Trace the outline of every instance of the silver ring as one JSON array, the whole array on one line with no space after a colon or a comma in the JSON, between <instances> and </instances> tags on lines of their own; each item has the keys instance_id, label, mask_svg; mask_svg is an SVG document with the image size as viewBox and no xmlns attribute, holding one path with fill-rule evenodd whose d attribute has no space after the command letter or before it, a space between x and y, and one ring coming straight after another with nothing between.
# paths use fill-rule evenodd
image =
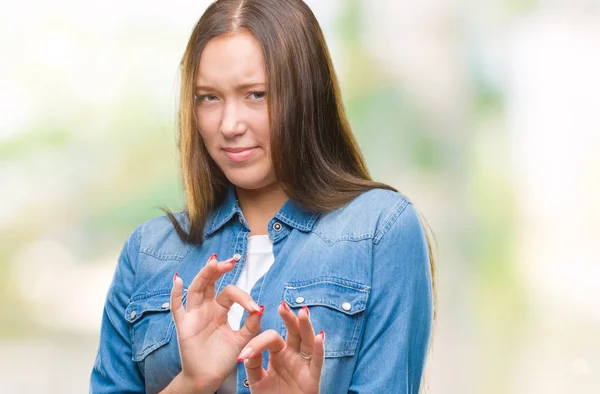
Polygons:
<instances>
[{"instance_id":1,"label":"silver ring","mask_svg":"<svg viewBox=\"0 0 600 394\"><path fill-rule=\"evenodd\" d=\"M312 359L312 355L307 354L301 351L300 352L300 356L304 359L308 360Z\"/></svg>"}]
</instances>

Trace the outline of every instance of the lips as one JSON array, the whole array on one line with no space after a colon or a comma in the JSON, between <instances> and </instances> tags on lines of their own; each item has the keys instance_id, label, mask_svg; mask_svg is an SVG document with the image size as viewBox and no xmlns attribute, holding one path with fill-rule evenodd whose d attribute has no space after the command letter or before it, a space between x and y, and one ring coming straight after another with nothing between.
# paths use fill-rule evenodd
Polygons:
<instances>
[{"instance_id":1,"label":"lips","mask_svg":"<svg viewBox=\"0 0 600 394\"><path fill-rule=\"evenodd\" d=\"M241 148L222 148L229 160L233 162L242 162L249 159L258 149L258 147L245 147Z\"/></svg>"},{"instance_id":2,"label":"lips","mask_svg":"<svg viewBox=\"0 0 600 394\"><path fill-rule=\"evenodd\" d=\"M253 147L247 147L243 148L223 148L226 152L237 153L239 153L248 150L253 149Z\"/></svg>"}]
</instances>

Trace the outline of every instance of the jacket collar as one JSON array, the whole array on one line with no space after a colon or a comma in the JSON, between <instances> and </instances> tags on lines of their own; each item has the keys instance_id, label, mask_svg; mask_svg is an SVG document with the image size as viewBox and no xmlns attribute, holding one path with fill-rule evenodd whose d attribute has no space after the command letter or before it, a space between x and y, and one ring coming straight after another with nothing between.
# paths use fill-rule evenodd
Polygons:
<instances>
[{"instance_id":1,"label":"jacket collar","mask_svg":"<svg viewBox=\"0 0 600 394\"><path fill-rule=\"evenodd\" d=\"M209 217L207 221L206 231L206 235L210 235L217 231L235 217L242 218L243 214L236 198L234 187L230 186L224 199ZM308 232L312 230L315 222L319 217L318 213L308 211L301 208L291 200L288 199L274 217L289 226L304 232Z\"/></svg>"}]
</instances>

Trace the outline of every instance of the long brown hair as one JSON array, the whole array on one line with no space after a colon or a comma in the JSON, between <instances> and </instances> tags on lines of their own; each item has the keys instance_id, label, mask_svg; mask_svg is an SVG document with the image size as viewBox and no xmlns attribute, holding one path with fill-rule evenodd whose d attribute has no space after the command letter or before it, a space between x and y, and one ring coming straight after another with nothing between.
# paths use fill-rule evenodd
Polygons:
<instances>
[{"instance_id":1,"label":"long brown hair","mask_svg":"<svg viewBox=\"0 0 600 394\"><path fill-rule=\"evenodd\" d=\"M202 244L204 226L209 214L223 199L230 184L222 172L210 157L200 137L193 112L193 87L201 54L208 41L220 35L246 29L252 33L261 46L265 61L271 141L272 162L277 180L288 197L300 206L312 212L326 212L340 208L362 193L375 188L381 188L397 191L393 187L372 180L351 129L344 110L336 75L322 31L312 11L302 0L217 0L209 6L196 25L188 42L181 64L181 92L179 116L181 162L187 205L188 226L182 226L171 212L166 211L181 239L190 244ZM432 275L435 279L431 243L427 235Z\"/></svg>"}]
</instances>

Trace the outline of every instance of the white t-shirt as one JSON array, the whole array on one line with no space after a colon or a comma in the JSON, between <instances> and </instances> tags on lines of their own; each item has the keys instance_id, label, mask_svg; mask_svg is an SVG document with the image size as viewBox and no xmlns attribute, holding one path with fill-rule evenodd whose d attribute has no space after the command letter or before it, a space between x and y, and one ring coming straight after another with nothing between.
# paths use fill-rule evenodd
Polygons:
<instances>
[{"instance_id":1,"label":"white t-shirt","mask_svg":"<svg viewBox=\"0 0 600 394\"><path fill-rule=\"evenodd\" d=\"M255 284L269 269L274 262L273 245L268 235L255 235L248 238L247 258L238 280L236 286L249 293ZM228 314L228 322L232 329L239 330L244 309L238 304L233 304ZM227 378L218 391L219 394L235 394L237 391L237 371L235 370Z\"/></svg>"}]
</instances>

